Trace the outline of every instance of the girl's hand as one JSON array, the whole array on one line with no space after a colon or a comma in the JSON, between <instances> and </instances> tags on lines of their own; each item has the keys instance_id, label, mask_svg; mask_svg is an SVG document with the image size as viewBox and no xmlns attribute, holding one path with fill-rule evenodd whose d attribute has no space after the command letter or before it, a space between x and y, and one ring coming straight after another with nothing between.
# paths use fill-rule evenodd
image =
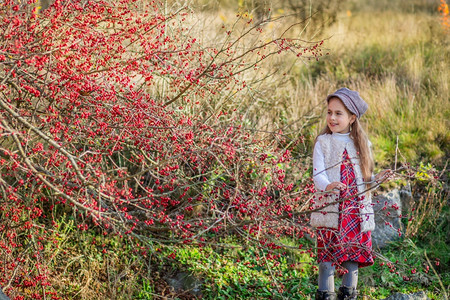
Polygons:
<instances>
[{"instance_id":1,"label":"girl's hand","mask_svg":"<svg viewBox=\"0 0 450 300\"><path fill-rule=\"evenodd\" d=\"M326 186L326 191L330 191L330 193L337 194L339 194L339 192L346 189L347 187L346 185L340 182L333 182Z\"/></svg>"},{"instance_id":2,"label":"girl's hand","mask_svg":"<svg viewBox=\"0 0 450 300\"><path fill-rule=\"evenodd\" d=\"M378 182L382 182L390 180L393 176L393 171L390 169L386 169L388 170L383 170L383 171L379 173L375 176L375 180Z\"/></svg>"}]
</instances>

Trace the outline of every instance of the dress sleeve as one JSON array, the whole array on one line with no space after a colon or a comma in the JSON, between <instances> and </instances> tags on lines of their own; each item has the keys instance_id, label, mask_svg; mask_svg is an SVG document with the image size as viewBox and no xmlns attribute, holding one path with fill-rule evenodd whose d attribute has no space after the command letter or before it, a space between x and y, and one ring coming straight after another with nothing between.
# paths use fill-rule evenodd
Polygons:
<instances>
[{"instance_id":1,"label":"dress sleeve","mask_svg":"<svg viewBox=\"0 0 450 300\"><path fill-rule=\"evenodd\" d=\"M330 182L327 175L325 170L324 155L319 142L316 142L314 149L313 156L313 177L316 189L319 191L325 191L326 187L330 184Z\"/></svg>"}]
</instances>

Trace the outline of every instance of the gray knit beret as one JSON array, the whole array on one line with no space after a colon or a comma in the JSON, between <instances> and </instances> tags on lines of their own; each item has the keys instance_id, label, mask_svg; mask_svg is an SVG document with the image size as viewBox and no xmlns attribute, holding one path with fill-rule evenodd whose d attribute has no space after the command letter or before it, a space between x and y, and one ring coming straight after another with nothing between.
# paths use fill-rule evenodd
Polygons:
<instances>
[{"instance_id":1,"label":"gray knit beret","mask_svg":"<svg viewBox=\"0 0 450 300\"><path fill-rule=\"evenodd\" d=\"M339 89L334 93L327 96L327 102L333 97L337 97L342 101L349 111L356 115L358 119L366 112L368 108L368 104L362 99L357 91L354 91L344 87Z\"/></svg>"}]
</instances>

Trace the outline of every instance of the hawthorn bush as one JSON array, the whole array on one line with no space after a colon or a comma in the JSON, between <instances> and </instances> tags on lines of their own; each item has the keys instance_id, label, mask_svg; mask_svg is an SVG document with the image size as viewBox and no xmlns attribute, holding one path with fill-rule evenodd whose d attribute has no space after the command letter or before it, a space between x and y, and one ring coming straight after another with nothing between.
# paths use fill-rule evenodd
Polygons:
<instances>
[{"instance_id":1,"label":"hawthorn bush","mask_svg":"<svg viewBox=\"0 0 450 300\"><path fill-rule=\"evenodd\" d=\"M232 230L269 247L277 248L275 237L286 233L302 235L309 194L312 190L311 180L302 176L308 169L299 161L293 161L282 132L266 133L247 128L242 113L226 101L244 96L254 83L264 79L257 76L249 79L246 73L273 56L288 53L308 58L320 58L322 42L312 43L288 37L290 27L278 37L267 39L263 28L244 16L238 16L235 23L223 28L223 35L207 42L198 40L190 23L192 12L188 6L168 6L158 1L90 1L84 0L56 1L47 9L40 12L33 2L7 0L0 5L0 173L0 225L1 239L0 284L8 294L18 299L51 297L58 298L58 292L51 287L50 272L46 266L49 253L61 247L54 233L60 214L74 213L79 231L98 228L105 234L128 235L137 241L145 254L147 241L191 243L204 243L206 233L227 234ZM253 41L243 46L242 39Z\"/></svg>"}]
</instances>

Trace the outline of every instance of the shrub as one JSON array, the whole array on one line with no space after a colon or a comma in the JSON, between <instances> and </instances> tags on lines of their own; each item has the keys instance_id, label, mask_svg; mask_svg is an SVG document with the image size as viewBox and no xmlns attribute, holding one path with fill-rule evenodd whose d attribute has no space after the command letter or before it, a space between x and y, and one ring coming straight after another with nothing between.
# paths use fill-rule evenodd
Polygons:
<instances>
[{"instance_id":1,"label":"shrub","mask_svg":"<svg viewBox=\"0 0 450 300\"><path fill-rule=\"evenodd\" d=\"M243 127L243 118L234 107L221 103L251 87L253 81L245 78L246 71L254 69L268 57L290 51L303 56L319 57L321 43L310 43L287 37L287 30L280 37L268 39L263 35L263 29L246 16L239 16L234 24L225 26L215 46L201 41L191 34L192 13L188 7L165 7L159 1L56 1L47 9L39 11L32 1L25 2L8 0L0 5L0 113L2 140L0 146L1 239L3 263L0 267L0 283L10 295L36 299L46 294L58 297L51 284L46 263L59 244L58 237L51 234L57 228L59 215L72 211L77 220L76 226L81 232L98 227L101 232L133 237L148 245L149 241L199 243L204 241L206 233L226 234L229 230L241 229L250 237L259 235L259 240L270 247L278 247L269 237L289 231L294 210L303 211L306 197L293 194L295 176L285 178L291 158L282 138L268 139L272 134L255 133ZM250 46L241 46L242 39L251 39Z\"/></svg>"}]
</instances>

